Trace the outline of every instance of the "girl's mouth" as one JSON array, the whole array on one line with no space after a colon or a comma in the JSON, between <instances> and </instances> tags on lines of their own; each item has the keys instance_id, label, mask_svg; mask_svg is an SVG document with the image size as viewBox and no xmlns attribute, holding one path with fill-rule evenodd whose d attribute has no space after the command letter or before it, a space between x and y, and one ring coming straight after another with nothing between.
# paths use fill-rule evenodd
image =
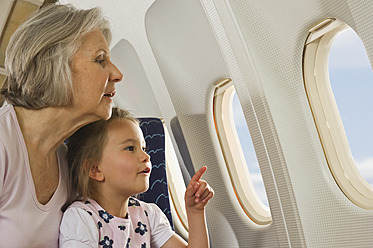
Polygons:
<instances>
[{"instance_id":1,"label":"girl's mouth","mask_svg":"<svg viewBox=\"0 0 373 248\"><path fill-rule=\"evenodd\" d=\"M147 168L140 172L142 174L149 174L151 170L151 169L147 167Z\"/></svg>"}]
</instances>

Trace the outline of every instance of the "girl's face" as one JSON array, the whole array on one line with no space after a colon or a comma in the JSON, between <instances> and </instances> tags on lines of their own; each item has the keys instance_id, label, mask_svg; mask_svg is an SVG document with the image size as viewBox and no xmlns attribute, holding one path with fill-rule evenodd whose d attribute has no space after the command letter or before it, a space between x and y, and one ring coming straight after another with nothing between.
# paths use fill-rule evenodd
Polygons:
<instances>
[{"instance_id":1,"label":"girl's face","mask_svg":"<svg viewBox=\"0 0 373 248\"><path fill-rule=\"evenodd\" d=\"M115 93L115 83L116 83L122 80L123 76L117 68L110 60L109 48L105 38L99 29L94 30L82 38L82 44L73 57L71 62L73 86L73 103L74 111L78 114L93 121L100 119L107 119L111 116L112 98Z\"/></svg>"},{"instance_id":2,"label":"girl's face","mask_svg":"<svg viewBox=\"0 0 373 248\"><path fill-rule=\"evenodd\" d=\"M146 152L146 146L143 134L137 123L124 119L118 119L111 122L107 128L107 143L103 151L102 159L98 165L104 176L102 187L106 187L103 192L110 192L110 196L125 196L129 197L147 190L149 186L149 180L151 169L150 157Z\"/></svg>"}]
</instances>

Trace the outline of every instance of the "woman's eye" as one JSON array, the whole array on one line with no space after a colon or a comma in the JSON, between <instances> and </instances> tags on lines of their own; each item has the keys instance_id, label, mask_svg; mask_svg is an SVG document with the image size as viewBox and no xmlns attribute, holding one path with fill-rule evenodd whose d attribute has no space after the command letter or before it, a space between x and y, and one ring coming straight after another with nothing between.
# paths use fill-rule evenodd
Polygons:
<instances>
[{"instance_id":1,"label":"woman's eye","mask_svg":"<svg viewBox=\"0 0 373 248\"><path fill-rule=\"evenodd\" d=\"M104 65L105 61L104 59L96 59L96 62L100 64L100 65Z\"/></svg>"},{"instance_id":2,"label":"woman's eye","mask_svg":"<svg viewBox=\"0 0 373 248\"><path fill-rule=\"evenodd\" d=\"M125 150L130 151L134 151L134 146L128 146L130 147L126 147Z\"/></svg>"},{"instance_id":3,"label":"woman's eye","mask_svg":"<svg viewBox=\"0 0 373 248\"><path fill-rule=\"evenodd\" d=\"M148 147L143 147L143 151L146 153L148 153L149 149Z\"/></svg>"}]
</instances>

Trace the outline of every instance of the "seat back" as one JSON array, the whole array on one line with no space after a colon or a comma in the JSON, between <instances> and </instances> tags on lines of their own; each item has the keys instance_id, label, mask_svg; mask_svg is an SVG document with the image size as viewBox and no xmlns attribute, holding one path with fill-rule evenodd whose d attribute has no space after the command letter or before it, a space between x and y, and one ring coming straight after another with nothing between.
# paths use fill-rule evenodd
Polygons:
<instances>
[{"instance_id":1,"label":"seat back","mask_svg":"<svg viewBox=\"0 0 373 248\"><path fill-rule=\"evenodd\" d=\"M170 206L167 181L165 159L165 136L164 131L163 124L161 120L157 118L139 118L140 122L140 128L142 129L145 140L148 148L148 152L152 165L152 171L150 177L149 185L149 189L145 192L139 195L139 199L148 203L155 203L164 213L167 217L169 221L172 228L173 228L173 222L171 214L171 210Z\"/></svg>"}]
</instances>

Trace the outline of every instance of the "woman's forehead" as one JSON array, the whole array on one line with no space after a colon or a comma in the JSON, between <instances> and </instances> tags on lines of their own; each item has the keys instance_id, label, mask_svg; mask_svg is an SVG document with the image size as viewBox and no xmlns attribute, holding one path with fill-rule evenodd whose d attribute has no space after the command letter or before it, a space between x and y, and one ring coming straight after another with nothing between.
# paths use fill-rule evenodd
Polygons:
<instances>
[{"instance_id":1,"label":"woman's forehead","mask_svg":"<svg viewBox=\"0 0 373 248\"><path fill-rule=\"evenodd\" d=\"M95 29L89 33L82 38L82 42L80 48L79 46L78 52L83 51L91 53L96 53L103 52L107 55L109 55L109 50L108 45L106 39L102 33L100 29Z\"/></svg>"}]
</instances>

